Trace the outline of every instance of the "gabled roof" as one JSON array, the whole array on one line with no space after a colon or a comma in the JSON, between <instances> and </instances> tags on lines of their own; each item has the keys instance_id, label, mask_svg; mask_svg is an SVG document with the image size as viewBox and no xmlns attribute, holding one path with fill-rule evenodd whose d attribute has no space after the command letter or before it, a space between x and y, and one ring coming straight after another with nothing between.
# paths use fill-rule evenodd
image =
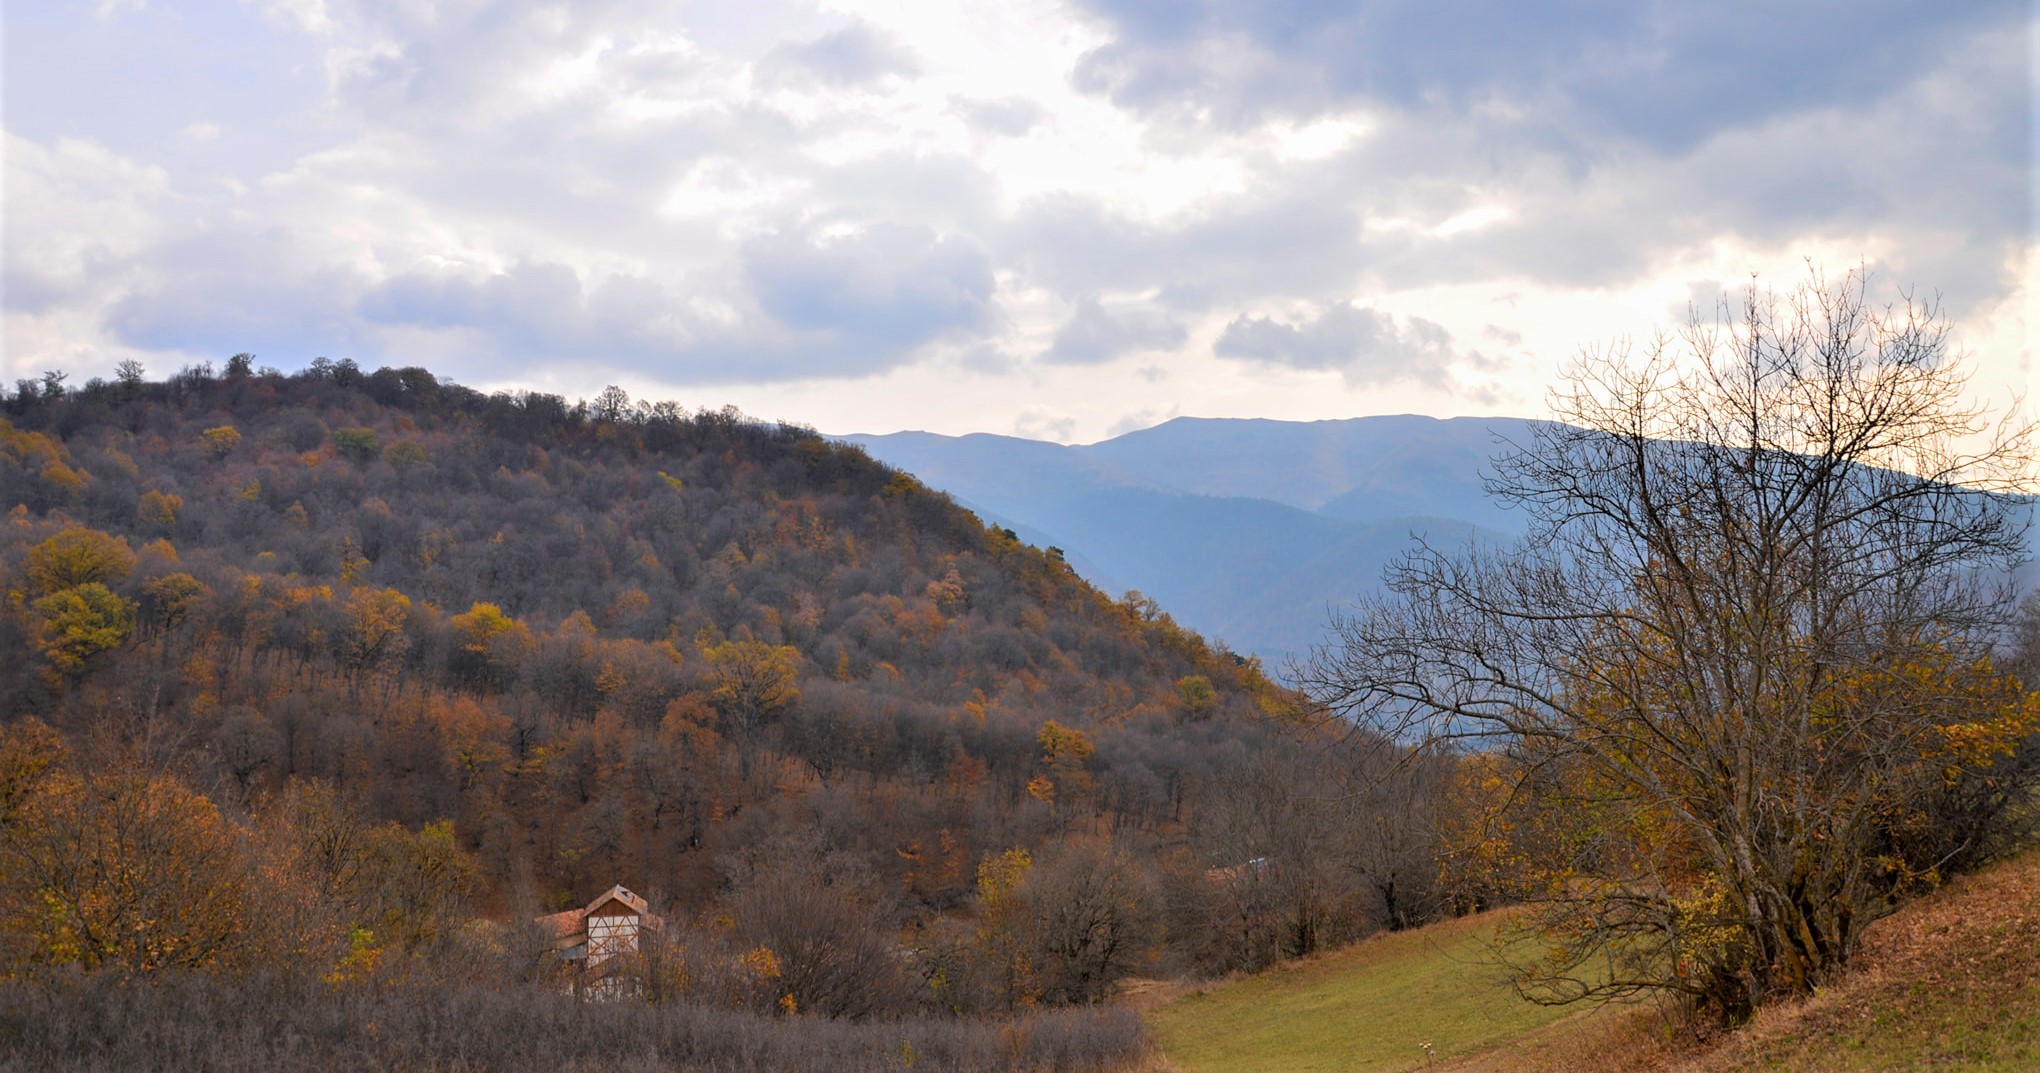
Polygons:
<instances>
[{"instance_id":1,"label":"gabled roof","mask_svg":"<svg viewBox=\"0 0 2040 1073\"><path fill-rule=\"evenodd\" d=\"M651 912L647 900L620 885L614 885L585 906L538 917L535 922L548 930L555 939L585 933L587 925L587 918L598 910L611 905L621 905L643 917L647 924L654 927L662 926L664 920Z\"/></svg>"},{"instance_id":2,"label":"gabled roof","mask_svg":"<svg viewBox=\"0 0 2040 1073\"><path fill-rule=\"evenodd\" d=\"M645 899L617 884L593 900L582 911L584 916L594 914L597 910L614 902L619 902L641 915L650 916L649 904Z\"/></svg>"}]
</instances>

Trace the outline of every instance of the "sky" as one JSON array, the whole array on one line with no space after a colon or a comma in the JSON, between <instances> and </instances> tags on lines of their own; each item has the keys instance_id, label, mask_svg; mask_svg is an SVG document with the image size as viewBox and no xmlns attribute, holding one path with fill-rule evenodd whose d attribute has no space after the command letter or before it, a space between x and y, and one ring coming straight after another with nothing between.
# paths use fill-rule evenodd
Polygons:
<instances>
[{"instance_id":1,"label":"sky","mask_svg":"<svg viewBox=\"0 0 2040 1073\"><path fill-rule=\"evenodd\" d=\"M319 356L429 369L471 387L591 396L605 387L847 433L919 429L1090 442L1182 415L1312 420L1389 413L1539 415L1553 377L1583 348L1640 345L1756 279L1781 289L1866 268L1876 297L1938 300L1973 368L1976 401L2001 407L2039 381L2029 342L2040 278L2034 243L2039 15L2019 0L1726 0L1705 4L1627 0L888 0L868 3L761 0L10 0L1 16L6 381L62 368L78 383L133 357L156 376L242 351L288 372Z\"/></svg>"}]
</instances>

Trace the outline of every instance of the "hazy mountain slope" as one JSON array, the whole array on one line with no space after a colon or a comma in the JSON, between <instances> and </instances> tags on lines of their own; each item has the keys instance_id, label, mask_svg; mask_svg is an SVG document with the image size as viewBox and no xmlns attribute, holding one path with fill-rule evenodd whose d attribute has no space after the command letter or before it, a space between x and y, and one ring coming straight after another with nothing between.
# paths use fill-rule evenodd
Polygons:
<instances>
[{"instance_id":1,"label":"hazy mountain slope","mask_svg":"<svg viewBox=\"0 0 2040 1073\"><path fill-rule=\"evenodd\" d=\"M1316 422L1183 418L1073 450L1081 456L1102 461L1151 480L1194 493L1265 498L1337 518L1369 522L1414 515L1456 518L1503 530L1521 527L1520 517L1500 510L1485 497L1481 476L1491 456L1504 445L1496 437L1524 442L1533 423L1509 418L1458 418L1447 420L1403 415Z\"/></svg>"},{"instance_id":2,"label":"hazy mountain slope","mask_svg":"<svg viewBox=\"0 0 2040 1073\"><path fill-rule=\"evenodd\" d=\"M1331 517L1268 498L1190 493L1163 480L1165 446L1129 451L1127 467L1089 447L1074 447L989 435L952 438L920 433L845 437L884 461L913 473L991 519L1066 550L1073 567L1108 591L1137 588L1186 624L1275 663L1319 641L1329 608L1373 586L1386 562L1407 546L1413 529L1447 543L1464 540L1474 528L1464 519L1421 507L1455 505L1451 495L1406 498L1418 508L1396 514L1394 494L1384 493L1384 507L1365 520ZM1267 439L1273 422L1195 422L1223 435L1242 429ZM1205 483L1250 487L1242 476ZM1188 479L1197 466L1177 466Z\"/></svg>"},{"instance_id":3,"label":"hazy mountain slope","mask_svg":"<svg viewBox=\"0 0 2040 1073\"><path fill-rule=\"evenodd\" d=\"M1001 504L1057 498L1078 489L1139 489L1173 492L1185 490L1139 474L1077 448L1047 442L987 434L952 437L923 432L901 432L883 436L853 435L842 439L865 447L878 459L914 474L929 485L949 490L953 484L961 495L976 496L969 489L987 489L983 499L994 509L1005 509Z\"/></svg>"},{"instance_id":4,"label":"hazy mountain slope","mask_svg":"<svg viewBox=\"0 0 2040 1073\"><path fill-rule=\"evenodd\" d=\"M1125 579L1180 620L1243 650L1277 661L1285 653L1299 653L1321 638L1328 604L1342 602L1374 585L1386 563L1407 545L1413 525L1439 540L1462 541L1472 527L1448 520L1420 519L1364 524L1331 519L1265 500L1127 489L1118 491L1090 490L1040 505L1039 524L1084 554L1105 576Z\"/></svg>"},{"instance_id":5,"label":"hazy mountain slope","mask_svg":"<svg viewBox=\"0 0 2040 1073\"><path fill-rule=\"evenodd\" d=\"M911 472L1032 543L1063 548L1075 569L1109 592L1139 588L1186 624L1275 662L1320 640L1328 609L1374 587L1384 566L1420 531L1435 543L1459 543L1477 530L1498 537L1523 531L1527 518L1486 497L1482 477L1493 454L1529 440L1534 422L1504 418L1435 419L1408 415L1305 423L1262 420L1181 418L1096 444L1069 446L991 435L948 437L921 432L846 437L883 461ZM2022 572L2029 586L2036 580L2036 566Z\"/></svg>"},{"instance_id":6,"label":"hazy mountain slope","mask_svg":"<svg viewBox=\"0 0 2040 1073\"><path fill-rule=\"evenodd\" d=\"M1011 529L1020 540L1038 547L1062 549L1069 564L1094 585L1114 595L1142 586L1099 560L1087 544L1066 537L1052 520L1069 512L1048 507L1082 492L1138 489L1168 492L1161 485L1102 461L1089 459L1060 444L987 434L952 437L913 431L880 436L852 435L841 439L863 447L878 460L915 475L932 487L942 489L989 524Z\"/></svg>"}]
</instances>

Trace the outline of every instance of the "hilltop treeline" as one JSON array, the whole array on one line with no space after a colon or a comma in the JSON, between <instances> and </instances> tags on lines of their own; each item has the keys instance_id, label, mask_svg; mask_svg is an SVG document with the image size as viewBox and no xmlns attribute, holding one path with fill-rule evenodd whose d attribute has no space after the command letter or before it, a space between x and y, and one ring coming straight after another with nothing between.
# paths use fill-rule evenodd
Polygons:
<instances>
[{"instance_id":1,"label":"hilltop treeline","mask_svg":"<svg viewBox=\"0 0 2040 1073\"><path fill-rule=\"evenodd\" d=\"M1387 768L1383 751L1310 731L1299 700L1247 660L1186 631L1138 593L1111 600L1077 578L1057 553L1026 546L917 482L809 429L603 392L588 402L539 393L481 394L414 368L363 371L343 361L284 375L238 355L220 375L202 366L153 383L130 365L116 382L22 381L0 421L0 709L5 709L0 890L9 974L65 963L122 972L302 968L347 979L431 971L438 964L521 979L542 975L542 947L520 924L620 883L649 894L676 927L674 996L722 1005L870 1018L1097 1001L1133 971L1248 967L1437 911L1426 794L1437 772L1409 764L1348 794L1355 774ZM198 868L202 883L143 890Z\"/></svg>"}]
</instances>

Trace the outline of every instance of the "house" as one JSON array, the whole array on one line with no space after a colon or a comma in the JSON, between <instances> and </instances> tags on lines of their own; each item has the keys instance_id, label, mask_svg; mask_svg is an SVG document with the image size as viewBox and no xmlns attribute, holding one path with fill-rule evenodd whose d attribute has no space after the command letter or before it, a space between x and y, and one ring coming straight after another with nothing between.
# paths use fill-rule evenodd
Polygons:
<instances>
[{"instance_id":1,"label":"house","mask_svg":"<svg viewBox=\"0 0 2040 1073\"><path fill-rule=\"evenodd\" d=\"M539 917L536 922L551 936L551 952L568 974L571 986L577 991L607 996L624 994L643 948L642 941L648 932L664 929L665 920L652 912L645 898L617 884L583 907Z\"/></svg>"}]
</instances>

